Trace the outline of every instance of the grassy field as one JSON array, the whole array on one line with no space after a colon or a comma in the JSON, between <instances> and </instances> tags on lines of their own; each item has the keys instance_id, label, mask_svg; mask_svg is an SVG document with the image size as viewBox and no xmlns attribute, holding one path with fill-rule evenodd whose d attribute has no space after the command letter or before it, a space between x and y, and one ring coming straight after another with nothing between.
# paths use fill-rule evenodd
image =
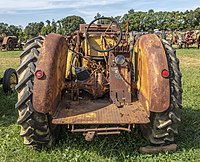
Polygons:
<instances>
[{"instance_id":1,"label":"grassy field","mask_svg":"<svg viewBox=\"0 0 200 162\"><path fill-rule=\"evenodd\" d=\"M91 142L86 142L81 134L76 134L66 135L59 143L49 150L44 150L40 152L35 151L28 147L23 145L22 139L19 135L19 127L16 123L17 117L17 112L14 107L17 99L16 94L10 94L6 95L4 94L1 86L0 87L0 162L8 161L19 162L35 161L39 162L54 161L78 161L82 162L95 161L137 161L173 161L177 162L182 161L200 161L200 50L191 48L193 49L178 49L177 54L180 60L181 71L183 76L182 78L183 86L183 101L182 122L179 130L179 134L176 138L178 149L176 153L171 154L143 155L138 152L138 148L145 144L145 140L142 139L137 132L133 132L130 134L125 133L118 136L114 135L97 137ZM20 52L14 51L16 52L0 52L0 77L2 77L3 71L7 68L12 67L16 68L19 64L18 56Z\"/></svg>"}]
</instances>

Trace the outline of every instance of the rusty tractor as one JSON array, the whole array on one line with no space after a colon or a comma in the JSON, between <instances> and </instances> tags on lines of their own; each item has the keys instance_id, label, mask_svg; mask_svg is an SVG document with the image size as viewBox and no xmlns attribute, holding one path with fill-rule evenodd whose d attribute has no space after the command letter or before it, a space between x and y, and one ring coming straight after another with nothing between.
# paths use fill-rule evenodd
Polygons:
<instances>
[{"instance_id":1,"label":"rusty tractor","mask_svg":"<svg viewBox=\"0 0 200 162\"><path fill-rule=\"evenodd\" d=\"M178 34L177 38L178 37L176 44L178 49L179 48L182 48L186 46L184 39L184 34L180 34L182 33Z\"/></svg>"},{"instance_id":2,"label":"rusty tractor","mask_svg":"<svg viewBox=\"0 0 200 162\"><path fill-rule=\"evenodd\" d=\"M195 43L194 32L190 32L188 31L183 34L181 34L177 37L179 38L177 42L178 49L179 48L183 48L181 47L188 48L194 44Z\"/></svg>"},{"instance_id":3,"label":"rusty tractor","mask_svg":"<svg viewBox=\"0 0 200 162\"><path fill-rule=\"evenodd\" d=\"M177 34L177 32L172 32L172 36L171 40L172 44L177 44L177 42L179 38Z\"/></svg>"},{"instance_id":4,"label":"rusty tractor","mask_svg":"<svg viewBox=\"0 0 200 162\"><path fill-rule=\"evenodd\" d=\"M15 36L6 36L4 37L0 37L0 42L2 51L3 50L12 51L16 48L18 48L20 51L22 48L22 47L21 43L18 42L18 38Z\"/></svg>"},{"instance_id":5,"label":"rusty tractor","mask_svg":"<svg viewBox=\"0 0 200 162\"><path fill-rule=\"evenodd\" d=\"M17 85L18 81L17 73L16 73L15 69L9 68L4 72L3 78L0 78L0 84L4 85L3 86L3 90L5 93L12 92L15 90L15 86Z\"/></svg>"},{"instance_id":6,"label":"rusty tractor","mask_svg":"<svg viewBox=\"0 0 200 162\"><path fill-rule=\"evenodd\" d=\"M59 131L61 126L65 126L70 131L74 133L82 133L87 141L91 141L95 136L100 135L120 134L122 131L130 132L135 128L139 128L142 134L147 140L149 144L158 147L166 147L174 142L174 136L177 132L178 124L180 120L182 94L181 83L181 74L179 68L179 63L175 51L167 41L159 38L154 34L146 34L139 36L129 36L129 33L123 33L119 24L112 18L97 18L89 24L81 24L80 29L70 36L66 37L56 34L49 34L47 37L39 36L28 41L25 46L25 49L20 56L21 64L17 70L19 78L19 82L16 87L18 94L18 101L16 104L19 114L17 123L21 125L21 130L20 134L23 138L25 144L30 145L37 149L52 145L59 136ZM97 21L101 19L106 19L109 24L98 24Z\"/></svg>"}]
</instances>

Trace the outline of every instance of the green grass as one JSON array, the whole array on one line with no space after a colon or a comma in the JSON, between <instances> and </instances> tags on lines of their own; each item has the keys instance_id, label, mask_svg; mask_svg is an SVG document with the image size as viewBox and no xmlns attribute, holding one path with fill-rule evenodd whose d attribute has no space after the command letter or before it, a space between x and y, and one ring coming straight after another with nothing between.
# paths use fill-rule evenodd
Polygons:
<instances>
[{"instance_id":1,"label":"green grass","mask_svg":"<svg viewBox=\"0 0 200 162\"><path fill-rule=\"evenodd\" d=\"M16 94L10 94L6 95L4 94L1 86L0 87L0 162L8 161L19 162L35 161L39 162L54 161L81 161L79 162L91 161L142 161L173 161L177 162L182 161L200 161L200 50L196 49L177 49L177 55L180 59L180 64L183 77L182 76L183 88L183 102L182 121L179 130L179 134L176 138L178 149L176 153L171 154L143 155L138 152L139 146L145 145L145 141L140 137L138 133L134 131L130 134L125 133L121 135L100 136L95 138L92 142L86 142L81 134L66 134L64 138L59 143L49 150L35 151L28 147L23 145L22 139L19 135L19 127L16 123L17 117L17 112L14 107L17 100ZM7 68L12 67L16 68L19 64L18 56L20 52L14 51L16 52L0 52L0 78L3 74L3 71Z\"/></svg>"},{"instance_id":2,"label":"green grass","mask_svg":"<svg viewBox=\"0 0 200 162\"><path fill-rule=\"evenodd\" d=\"M1 51L0 54L0 75L1 77L6 69L11 67L16 69L19 65L20 64L19 60L19 56L21 52L22 51Z\"/></svg>"}]
</instances>

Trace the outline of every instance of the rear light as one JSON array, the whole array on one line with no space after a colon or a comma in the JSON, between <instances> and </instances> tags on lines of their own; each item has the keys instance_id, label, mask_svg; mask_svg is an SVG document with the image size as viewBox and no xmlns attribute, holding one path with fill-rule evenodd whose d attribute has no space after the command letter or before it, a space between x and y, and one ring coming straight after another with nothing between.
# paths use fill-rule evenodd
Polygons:
<instances>
[{"instance_id":1,"label":"rear light","mask_svg":"<svg viewBox=\"0 0 200 162\"><path fill-rule=\"evenodd\" d=\"M161 77L168 78L169 76L169 71L165 69L164 69L161 74L163 76Z\"/></svg>"},{"instance_id":2,"label":"rear light","mask_svg":"<svg viewBox=\"0 0 200 162\"><path fill-rule=\"evenodd\" d=\"M39 79L40 79L44 76L44 72L40 70L37 70L35 73L36 78Z\"/></svg>"}]
</instances>

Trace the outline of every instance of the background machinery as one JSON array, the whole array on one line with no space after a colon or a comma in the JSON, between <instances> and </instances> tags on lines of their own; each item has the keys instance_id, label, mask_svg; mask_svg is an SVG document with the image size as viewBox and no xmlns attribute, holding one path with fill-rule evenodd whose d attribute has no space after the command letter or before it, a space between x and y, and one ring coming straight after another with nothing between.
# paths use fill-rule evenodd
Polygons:
<instances>
[{"instance_id":1,"label":"background machinery","mask_svg":"<svg viewBox=\"0 0 200 162\"><path fill-rule=\"evenodd\" d=\"M4 73L3 78L0 78L0 84L4 85L3 86L3 89L5 93L12 91L16 90L15 89L16 84L17 86L18 80L17 74L15 70L11 68L7 69Z\"/></svg>"}]
</instances>

